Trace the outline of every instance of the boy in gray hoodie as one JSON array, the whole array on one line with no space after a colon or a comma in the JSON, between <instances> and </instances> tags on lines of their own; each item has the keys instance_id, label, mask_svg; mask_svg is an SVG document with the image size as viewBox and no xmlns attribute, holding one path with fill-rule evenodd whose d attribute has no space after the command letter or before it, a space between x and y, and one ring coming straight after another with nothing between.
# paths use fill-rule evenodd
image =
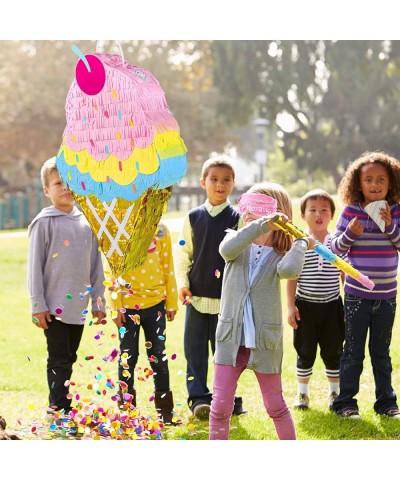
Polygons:
<instances>
[{"instance_id":1,"label":"boy in gray hoodie","mask_svg":"<svg viewBox=\"0 0 400 480\"><path fill-rule=\"evenodd\" d=\"M41 170L41 177L44 193L52 202L52 206L44 208L33 220L27 229L30 238L28 262L28 287L30 294L32 321L38 327L44 329L47 342L47 374L49 390L49 414L62 410L68 415L71 410L71 401L69 397L69 383L72 373L72 367L77 358L77 352L83 332L86 311L91 298L92 314L98 324L105 317L104 278L102 263L97 241L85 217L74 204L74 200L69 190L65 188L57 170L55 156L45 162Z\"/></svg>"}]
</instances>

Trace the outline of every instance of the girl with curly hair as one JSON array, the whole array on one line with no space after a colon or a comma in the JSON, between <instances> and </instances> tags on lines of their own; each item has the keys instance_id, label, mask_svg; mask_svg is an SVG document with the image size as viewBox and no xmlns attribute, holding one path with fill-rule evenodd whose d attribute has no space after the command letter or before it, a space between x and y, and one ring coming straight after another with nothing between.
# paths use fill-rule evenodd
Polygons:
<instances>
[{"instance_id":1,"label":"girl with curly hair","mask_svg":"<svg viewBox=\"0 0 400 480\"><path fill-rule=\"evenodd\" d=\"M400 247L400 163L394 158L382 152L365 152L349 166L339 186L339 194L345 206L338 221L335 234L332 239L331 248L333 252L340 255L347 254L348 261L362 273L368 276L376 284L371 291L346 274L344 287L345 329L345 344L340 363L340 392L331 406L338 416L350 418L360 418L356 397L359 390L359 381L362 372L366 340L369 331L369 340L368 345L375 383L375 399L374 408L376 413L392 418L400 419L396 395L391 383L392 365L390 355L390 345L396 309L398 254ZM372 219L374 207L378 215Z\"/></svg>"}]
</instances>

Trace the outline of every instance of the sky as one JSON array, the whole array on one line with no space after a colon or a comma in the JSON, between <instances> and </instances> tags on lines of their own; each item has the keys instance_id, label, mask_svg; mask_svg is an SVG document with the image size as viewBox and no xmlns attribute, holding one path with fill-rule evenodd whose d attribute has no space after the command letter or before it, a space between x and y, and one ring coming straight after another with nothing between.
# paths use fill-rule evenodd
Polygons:
<instances>
[{"instance_id":1,"label":"sky","mask_svg":"<svg viewBox=\"0 0 400 480\"><path fill-rule=\"evenodd\" d=\"M369 39L399 39L398 17L393 10L395 2L384 0L378 2L342 0L331 2L320 0L204 0L200 1L180 0L71 0L67 2L35 0L6 0L1 7L1 21L0 40L34 39L39 40L72 39L88 40L181 39L238 39L329 39L346 40ZM57 477L82 478L100 476L124 476L129 474L123 467L128 467L133 478L139 473L162 480L191 478L194 470L200 467L206 475L219 480L218 476L226 478L250 477L254 472L261 478L274 471L285 478L295 476L328 480L340 477L346 463L346 479L363 477L364 472L372 473L375 467L371 463L359 462L359 458L394 457L386 451L389 442L345 442L319 441L293 442L263 441L231 442L216 442L212 449L207 441L176 442L95 442L68 442L25 442L4 442L0 447L0 457L9 459L11 468L17 464L20 472L33 477L36 465L41 464L40 475L42 479ZM150 462L143 461L154 457L160 461L157 471L152 471ZM379 474L383 474L384 464L380 462ZM147 465L147 471L140 471L140 465ZM389 460L385 466L391 467ZM7 471L3 463L2 470Z\"/></svg>"}]
</instances>

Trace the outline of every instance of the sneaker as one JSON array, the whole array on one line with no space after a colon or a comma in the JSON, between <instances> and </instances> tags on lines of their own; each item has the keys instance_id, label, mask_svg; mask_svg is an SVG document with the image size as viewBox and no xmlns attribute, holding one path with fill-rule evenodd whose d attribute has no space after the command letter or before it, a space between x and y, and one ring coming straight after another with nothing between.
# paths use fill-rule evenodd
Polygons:
<instances>
[{"instance_id":1,"label":"sneaker","mask_svg":"<svg viewBox=\"0 0 400 480\"><path fill-rule=\"evenodd\" d=\"M390 418L400 419L400 410L397 408L392 408L384 412L384 415Z\"/></svg>"},{"instance_id":2,"label":"sneaker","mask_svg":"<svg viewBox=\"0 0 400 480\"><path fill-rule=\"evenodd\" d=\"M360 415L358 410L353 408L349 408L336 413L339 417L346 418L357 419L361 419Z\"/></svg>"},{"instance_id":3,"label":"sneaker","mask_svg":"<svg viewBox=\"0 0 400 480\"><path fill-rule=\"evenodd\" d=\"M57 409L52 407L48 407L46 410L46 414L47 420L52 421L55 419L53 418L58 418L64 416L68 416L71 410L61 409L57 410Z\"/></svg>"},{"instance_id":4,"label":"sneaker","mask_svg":"<svg viewBox=\"0 0 400 480\"><path fill-rule=\"evenodd\" d=\"M330 393L328 397L328 406L329 410L333 410L333 403L337 396L338 396L337 392L334 391Z\"/></svg>"},{"instance_id":5,"label":"sneaker","mask_svg":"<svg viewBox=\"0 0 400 480\"><path fill-rule=\"evenodd\" d=\"M305 394L300 393L296 396L294 404L294 408L303 409L308 409L309 407L309 396Z\"/></svg>"},{"instance_id":6,"label":"sneaker","mask_svg":"<svg viewBox=\"0 0 400 480\"><path fill-rule=\"evenodd\" d=\"M209 404L198 403L193 409L193 415L196 417L203 419L205 419L209 417L210 410L211 408Z\"/></svg>"}]
</instances>

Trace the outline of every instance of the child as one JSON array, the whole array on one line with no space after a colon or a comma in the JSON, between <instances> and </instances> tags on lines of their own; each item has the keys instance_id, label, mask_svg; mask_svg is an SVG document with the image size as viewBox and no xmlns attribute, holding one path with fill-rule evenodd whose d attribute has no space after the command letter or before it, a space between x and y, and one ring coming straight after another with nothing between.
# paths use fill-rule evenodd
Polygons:
<instances>
[{"instance_id":1,"label":"child","mask_svg":"<svg viewBox=\"0 0 400 480\"><path fill-rule=\"evenodd\" d=\"M118 369L118 373L120 385L120 395L119 406L125 409L136 406L136 391L134 387L134 375L139 353L139 335L141 326L144 332L146 343L146 354L150 363L150 369L145 371L146 376L154 375L155 394L154 398L155 406L164 423L176 425L180 423L173 415L174 402L170 388L168 362L166 358L166 316L169 321L173 321L177 310L177 289L175 277L170 233L165 225L160 222L156 235L150 245L145 262L134 270L126 273L117 279L111 277L111 273L106 269L106 276L112 283L107 296L107 302L114 310L112 317L119 330L120 346L120 359Z\"/></svg>"},{"instance_id":2,"label":"child","mask_svg":"<svg viewBox=\"0 0 400 480\"><path fill-rule=\"evenodd\" d=\"M207 198L204 204L189 211L184 220L180 241L176 251L177 279L179 287L179 298L186 306L184 334L184 350L187 363L187 375L188 405L195 417L208 417L212 395L207 386L209 343L213 354L215 350L215 335L220 307L221 288L225 263L217 250L227 228L236 229L240 215L230 204L228 198L235 184L235 173L232 165L223 157L213 157L203 164L200 182L202 187L206 190ZM244 413L241 397L236 397L234 411L235 416Z\"/></svg>"},{"instance_id":3,"label":"child","mask_svg":"<svg viewBox=\"0 0 400 480\"><path fill-rule=\"evenodd\" d=\"M292 215L291 199L285 189L278 184L265 182L254 186L239 199L239 207L246 225L238 231L229 231L220 246L220 252L226 262L221 301L221 310L216 335L216 350L214 360L214 392L211 406L209 439L228 439L230 422L234 397L239 377L246 368L254 370L259 384L267 414L273 419L279 439L297 439L293 420L282 393L281 374L283 351L283 331L280 280L296 278L301 273L307 248L314 246L314 241L309 237L298 239L294 241L270 221L278 210L285 223Z\"/></svg>"},{"instance_id":4,"label":"child","mask_svg":"<svg viewBox=\"0 0 400 480\"><path fill-rule=\"evenodd\" d=\"M399 226L400 212L400 165L397 160L382 152L366 152L349 166L339 186L339 193L345 206L337 224L331 247L334 253L347 255L349 262L362 273L368 276L375 284L374 290L369 290L347 274L344 287L345 323L345 344L340 363L340 393L333 403L333 409L340 417L360 418L356 397L359 390L359 382L363 364L366 340L369 331L368 345L375 383L376 400L374 404L375 412L391 418L400 419L396 396L391 383L392 368L390 354L390 344L396 308L398 257L400 246L400 230ZM378 201L384 201L384 207L379 209L379 217L373 220L366 210L369 205ZM377 224L381 219L384 223L382 232Z\"/></svg>"},{"instance_id":5,"label":"child","mask_svg":"<svg viewBox=\"0 0 400 480\"><path fill-rule=\"evenodd\" d=\"M342 272L329 262L325 260L313 250L307 250L305 257L304 269L297 280L287 280L288 322L294 329L293 343L297 353L297 361L296 368L297 372L298 390L294 405L295 408L305 409L309 408L309 381L312 374L318 346L320 347L320 354L324 364L329 386L328 397L328 408L332 410L332 403L338 394L340 358L344 339L344 318L343 303L340 294L340 280L343 276ZM330 249L331 235L328 230L328 226L335 213L335 205L331 196L324 190L317 189L309 192L302 197L300 203L301 217L309 225L308 234Z\"/></svg>"},{"instance_id":6,"label":"child","mask_svg":"<svg viewBox=\"0 0 400 480\"><path fill-rule=\"evenodd\" d=\"M66 415L71 411L71 401L68 387L84 327L85 317L83 313L87 308L90 296L92 307L92 315L97 318L98 324L105 315L104 300L104 277L101 257L98 244L84 215L74 205L74 200L69 190L63 186L54 157L45 162L41 170L41 179L45 196L51 200L52 206L43 209L33 220L28 229L30 239L28 263L28 284L33 324L43 329L47 340L47 375L49 390L49 403L48 414L52 415L57 411L63 410Z\"/></svg>"}]
</instances>

